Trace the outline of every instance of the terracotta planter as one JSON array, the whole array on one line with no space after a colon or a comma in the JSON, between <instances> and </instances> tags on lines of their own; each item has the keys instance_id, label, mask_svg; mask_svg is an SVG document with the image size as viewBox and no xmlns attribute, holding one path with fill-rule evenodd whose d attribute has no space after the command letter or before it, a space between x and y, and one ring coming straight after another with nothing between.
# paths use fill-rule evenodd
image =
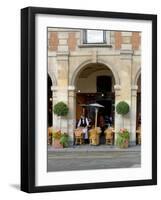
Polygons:
<instances>
[{"instance_id":1,"label":"terracotta planter","mask_svg":"<svg viewBox=\"0 0 161 200\"><path fill-rule=\"evenodd\" d=\"M118 146L121 148L128 148L129 144L127 141L126 143L124 143Z\"/></svg>"},{"instance_id":2,"label":"terracotta planter","mask_svg":"<svg viewBox=\"0 0 161 200\"><path fill-rule=\"evenodd\" d=\"M56 148L63 148L63 146L60 142L60 139L53 139L52 144L53 147Z\"/></svg>"}]
</instances>

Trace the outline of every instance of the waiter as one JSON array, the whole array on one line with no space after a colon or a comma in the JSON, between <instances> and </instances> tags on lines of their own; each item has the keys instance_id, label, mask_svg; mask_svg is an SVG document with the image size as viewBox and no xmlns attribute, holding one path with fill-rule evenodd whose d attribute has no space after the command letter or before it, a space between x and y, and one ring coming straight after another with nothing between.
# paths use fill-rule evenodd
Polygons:
<instances>
[{"instance_id":1,"label":"waiter","mask_svg":"<svg viewBox=\"0 0 161 200\"><path fill-rule=\"evenodd\" d=\"M83 108L83 112L77 126L77 128L82 128L82 131L84 135L84 139L85 143L88 143L88 130L89 122L86 116L85 115L85 111Z\"/></svg>"}]
</instances>

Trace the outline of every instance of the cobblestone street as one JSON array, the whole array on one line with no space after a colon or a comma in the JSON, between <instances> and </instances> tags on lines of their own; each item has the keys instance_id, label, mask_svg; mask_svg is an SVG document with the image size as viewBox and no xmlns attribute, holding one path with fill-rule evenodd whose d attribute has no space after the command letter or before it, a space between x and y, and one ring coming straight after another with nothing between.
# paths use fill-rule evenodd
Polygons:
<instances>
[{"instance_id":1,"label":"cobblestone street","mask_svg":"<svg viewBox=\"0 0 161 200\"><path fill-rule=\"evenodd\" d=\"M78 170L99 169L123 168L127 168L140 167L141 163L141 157L140 146L130 147L127 149L118 149L112 146L111 147L107 147L102 145L98 146L84 146L86 147L78 146L74 147L76 148L57 149L55 150L50 148L48 151L48 171L65 171Z\"/></svg>"}]
</instances>

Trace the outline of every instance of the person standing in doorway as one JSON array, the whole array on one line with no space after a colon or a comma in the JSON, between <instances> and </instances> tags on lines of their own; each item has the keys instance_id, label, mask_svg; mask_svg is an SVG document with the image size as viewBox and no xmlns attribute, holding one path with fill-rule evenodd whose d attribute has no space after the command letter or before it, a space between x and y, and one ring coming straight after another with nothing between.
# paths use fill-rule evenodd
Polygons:
<instances>
[{"instance_id":1,"label":"person standing in doorway","mask_svg":"<svg viewBox=\"0 0 161 200\"><path fill-rule=\"evenodd\" d=\"M86 144L89 143L88 134L88 130L89 122L88 118L87 118L85 113L85 109L83 107L83 111L80 119L78 123L77 128L82 128L82 131L84 135L84 140Z\"/></svg>"}]
</instances>

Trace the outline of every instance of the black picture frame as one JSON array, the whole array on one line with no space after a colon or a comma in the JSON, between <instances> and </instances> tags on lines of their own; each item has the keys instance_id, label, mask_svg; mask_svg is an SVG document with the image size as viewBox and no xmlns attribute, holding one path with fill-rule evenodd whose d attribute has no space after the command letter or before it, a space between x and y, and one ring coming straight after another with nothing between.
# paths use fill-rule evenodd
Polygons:
<instances>
[{"instance_id":1,"label":"black picture frame","mask_svg":"<svg viewBox=\"0 0 161 200\"><path fill-rule=\"evenodd\" d=\"M66 9L50 8L28 7L21 10L21 190L29 193L58 191L73 190L93 189L132 186L155 185L157 184L157 15L147 14L121 13L117 12L97 11L85 10L76 10ZM152 178L147 180L134 180L128 181L108 182L92 183L61 185L35 186L35 89L35 31L35 15L38 14L58 15L77 16L91 17L108 18L121 19L150 20L152 23Z\"/></svg>"}]
</instances>

